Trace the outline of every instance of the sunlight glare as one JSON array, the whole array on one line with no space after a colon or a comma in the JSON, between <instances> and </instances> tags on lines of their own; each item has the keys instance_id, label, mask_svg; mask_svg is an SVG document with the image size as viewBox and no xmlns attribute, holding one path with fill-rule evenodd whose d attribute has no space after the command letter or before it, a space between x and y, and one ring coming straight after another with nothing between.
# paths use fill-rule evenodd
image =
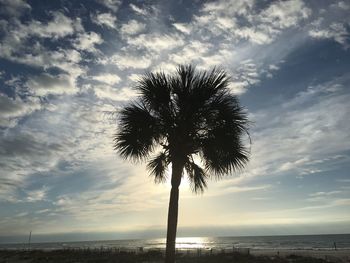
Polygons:
<instances>
[{"instance_id":1,"label":"sunlight glare","mask_svg":"<svg viewBox=\"0 0 350 263\"><path fill-rule=\"evenodd\" d=\"M205 244L207 243L207 238L203 237L179 237L177 238L176 239L176 248L181 249L188 249L201 248L205 248Z\"/></svg>"}]
</instances>

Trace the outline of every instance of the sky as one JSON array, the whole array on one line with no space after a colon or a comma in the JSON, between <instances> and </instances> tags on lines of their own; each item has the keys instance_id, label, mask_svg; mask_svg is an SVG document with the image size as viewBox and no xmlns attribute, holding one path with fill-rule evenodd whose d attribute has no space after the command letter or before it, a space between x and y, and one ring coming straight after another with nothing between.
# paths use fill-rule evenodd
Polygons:
<instances>
[{"instance_id":1,"label":"sky","mask_svg":"<svg viewBox=\"0 0 350 263\"><path fill-rule=\"evenodd\" d=\"M118 128L114 113L137 96L133 88L141 74L150 71L174 72L177 65L192 63L200 70L208 70L215 66L223 67L232 77L231 91L237 95L252 121L251 134L251 160L245 169L222 180L210 180L208 189L201 195L192 194L185 179L180 187L179 236L190 236L305 234L350 233L350 102L350 3L346 1L298 0L276 1L239 0L223 1L131 1L112 0L78 1L46 1L0 0L0 235L6 242L10 237L27 235L31 229L35 235L59 240L163 237L165 232L170 184L154 184L144 165L126 162L113 151L113 136Z\"/></svg>"}]
</instances>

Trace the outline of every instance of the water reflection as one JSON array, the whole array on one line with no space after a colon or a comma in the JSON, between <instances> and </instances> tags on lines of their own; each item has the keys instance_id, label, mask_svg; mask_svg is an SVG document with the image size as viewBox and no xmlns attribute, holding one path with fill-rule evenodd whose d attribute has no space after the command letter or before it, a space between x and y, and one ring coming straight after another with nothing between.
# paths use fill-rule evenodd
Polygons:
<instances>
[{"instance_id":1,"label":"water reflection","mask_svg":"<svg viewBox=\"0 0 350 263\"><path fill-rule=\"evenodd\" d=\"M209 241L208 238L204 237L180 237L176 238L176 248L181 249L187 249L202 248L206 248L206 245L207 247Z\"/></svg>"}]
</instances>

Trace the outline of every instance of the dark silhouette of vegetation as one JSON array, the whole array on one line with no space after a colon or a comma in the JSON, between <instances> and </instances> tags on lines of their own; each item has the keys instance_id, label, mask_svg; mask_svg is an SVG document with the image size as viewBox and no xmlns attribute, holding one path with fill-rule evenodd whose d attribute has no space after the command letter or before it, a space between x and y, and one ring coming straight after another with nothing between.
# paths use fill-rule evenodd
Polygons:
<instances>
[{"instance_id":1,"label":"dark silhouette of vegetation","mask_svg":"<svg viewBox=\"0 0 350 263\"><path fill-rule=\"evenodd\" d=\"M163 256L162 252L152 251L138 254L134 252L125 252L110 250L105 251L95 250L67 250L55 250L49 251L37 250L27 251L5 250L0 250L0 262L7 262L38 263L43 262L48 263L69 263L73 262L96 263L121 263L154 262L163 262ZM237 253L220 254L196 256L184 254L178 254L176 257L176 262L181 263L232 263L230 262L240 263L313 263L340 262L335 260L333 261L308 257L293 256L289 256L285 258L281 257L254 256L250 255L245 255Z\"/></svg>"},{"instance_id":2,"label":"dark silhouette of vegetation","mask_svg":"<svg viewBox=\"0 0 350 263\"><path fill-rule=\"evenodd\" d=\"M187 174L192 190L196 193L202 193L207 186L207 181L210 176L218 178L242 168L248 162L249 152L243 142L243 135L248 133L248 123L247 114L239 104L237 97L229 92L228 86L230 79L224 70L214 69L210 71L198 71L191 65L186 66L180 65L174 75L167 75L163 73L149 73L143 76L139 81L136 89L139 94L139 99L120 110L118 131L115 137L115 148L124 158L139 161L148 159L148 169L154 177L156 182L164 182L167 178L166 170L170 163L172 167L171 178L171 189L168 214L168 222L166 252L166 263L173 263L175 259L175 246L178 212L179 185L183 176ZM158 148L162 150L151 158L150 155Z\"/></svg>"}]
</instances>

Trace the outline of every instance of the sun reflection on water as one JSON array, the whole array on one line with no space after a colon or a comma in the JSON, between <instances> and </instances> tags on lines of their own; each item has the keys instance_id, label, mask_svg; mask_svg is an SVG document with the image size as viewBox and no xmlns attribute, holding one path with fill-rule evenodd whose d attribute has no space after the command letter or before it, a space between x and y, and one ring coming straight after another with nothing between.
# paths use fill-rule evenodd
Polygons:
<instances>
[{"instance_id":1,"label":"sun reflection on water","mask_svg":"<svg viewBox=\"0 0 350 263\"><path fill-rule=\"evenodd\" d=\"M187 249L202 248L206 248L206 247L208 243L208 238L202 237L179 237L177 238L176 239L176 248L181 249Z\"/></svg>"}]
</instances>

